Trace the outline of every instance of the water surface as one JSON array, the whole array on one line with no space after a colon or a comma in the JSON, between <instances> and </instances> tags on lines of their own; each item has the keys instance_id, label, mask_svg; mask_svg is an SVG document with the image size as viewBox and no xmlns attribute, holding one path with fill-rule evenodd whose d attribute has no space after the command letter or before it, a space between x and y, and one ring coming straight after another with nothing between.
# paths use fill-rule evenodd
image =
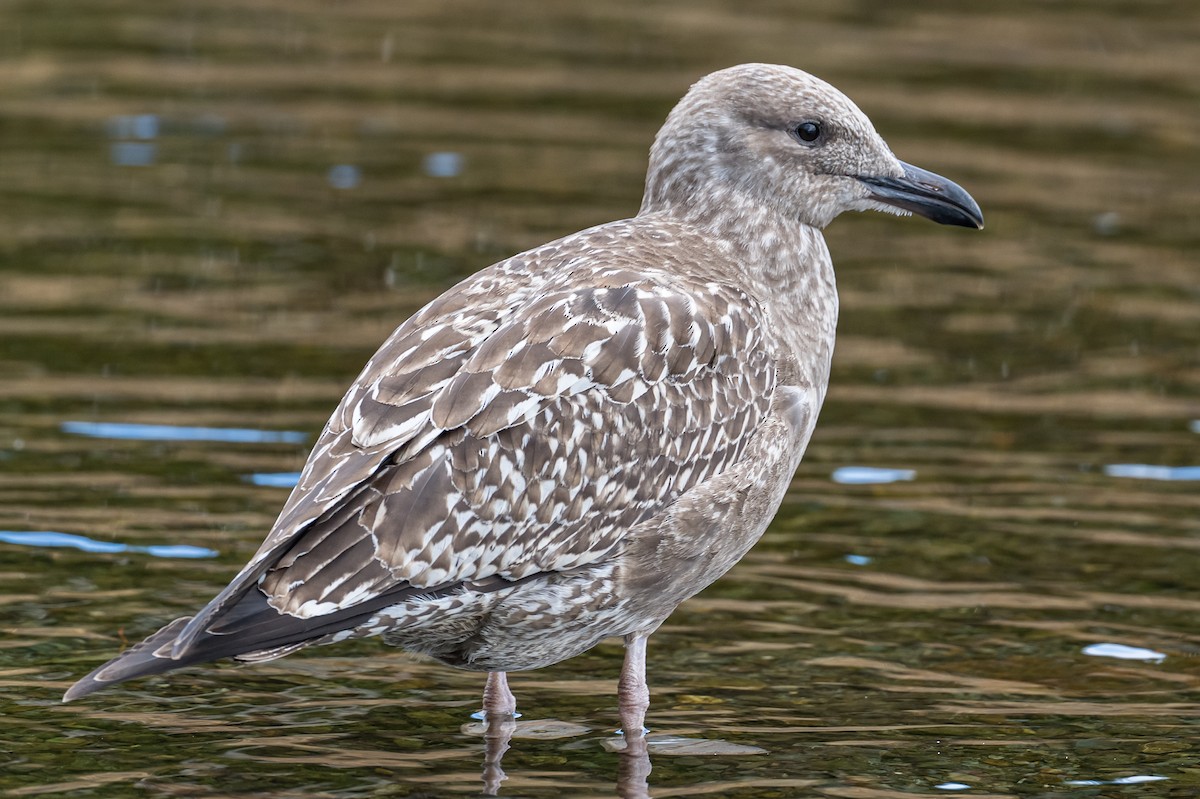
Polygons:
<instances>
[{"instance_id":1,"label":"water surface","mask_svg":"<svg viewBox=\"0 0 1200 799\"><path fill-rule=\"evenodd\" d=\"M648 143L671 105L698 75L745 60L788 62L820 74L853 95L902 158L958 179L981 201L989 223L982 235L884 216L842 217L827 232L844 300L832 390L809 453L766 539L725 579L682 607L650 642L652 769L616 751L615 683L622 651L613 643L553 668L512 677L523 716L503 762L502 796L633 796L644 777L653 797L1197 796L1200 500L1191 471L1200 465L1200 20L1187 2L1085 4L701 3L263 2L179 5L128 0L106 5L10 3L0 17L0 531L0 663L0 792L7 796L441 796L482 792L486 743L475 720L482 680L367 642L323 649L257 667L209 666L141 681L65 706L57 700L72 679L217 592L261 541L327 415L370 353L401 319L461 277L515 251L637 209ZM210 558L161 557L164 545L217 554Z\"/></svg>"}]
</instances>

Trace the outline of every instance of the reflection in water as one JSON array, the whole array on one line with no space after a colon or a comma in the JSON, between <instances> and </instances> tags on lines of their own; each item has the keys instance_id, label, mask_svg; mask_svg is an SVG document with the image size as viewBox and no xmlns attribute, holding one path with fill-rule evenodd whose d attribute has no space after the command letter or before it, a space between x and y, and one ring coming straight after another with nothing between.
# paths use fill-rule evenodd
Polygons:
<instances>
[{"instance_id":1,"label":"reflection in water","mask_svg":"<svg viewBox=\"0 0 1200 799\"><path fill-rule=\"evenodd\" d=\"M652 771L647 738L643 731L636 734L627 734L624 738L625 747L618 753L617 791L621 799L649 799L649 779Z\"/></svg>"},{"instance_id":2,"label":"reflection in water","mask_svg":"<svg viewBox=\"0 0 1200 799\"><path fill-rule=\"evenodd\" d=\"M216 551L202 547L186 545L131 545L109 541L99 541L80 535L50 531L8 531L0 530L0 542L35 547L67 547L90 553L142 553L164 558L210 558L219 555Z\"/></svg>"},{"instance_id":3,"label":"reflection in water","mask_svg":"<svg viewBox=\"0 0 1200 799\"><path fill-rule=\"evenodd\" d=\"M330 186L336 189L345 190L356 188L361 182L361 171L359 167L349 164L340 164L332 167L327 174L327 180Z\"/></svg>"},{"instance_id":4,"label":"reflection in water","mask_svg":"<svg viewBox=\"0 0 1200 799\"><path fill-rule=\"evenodd\" d=\"M120 423L102 423L78 421L65 421L59 426L64 433L100 438L173 441L207 441L237 443L304 443L308 438L306 433L291 431L277 431L237 428L219 428L184 426Z\"/></svg>"},{"instance_id":5,"label":"reflection in water","mask_svg":"<svg viewBox=\"0 0 1200 799\"><path fill-rule=\"evenodd\" d=\"M279 472L277 473L257 473L243 476L245 481L254 485L261 486L279 488L293 488L299 481L301 474L300 472Z\"/></svg>"},{"instance_id":6,"label":"reflection in water","mask_svg":"<svg viewBox=\"0 0 1200 799\"><path fill-rule=\"evenodd\" d=\"M916 478L916 470L902 469L894 469L858 466L836 468L831 475L831 479L836 483L850 485L884 484L902 481L910 481Z\"/></svg>"},{"instance_id":7,"label":"reflection in water","mask_svg":"<svg viewBox=\"0 0 1200 799\"><path fill-rule=\"evenodd\" d=\"M1099 657L1107 657L1125 660L1133 660L1154 663L1162 663L1166 658L1165 654L1154 650L1113 643L1098 643L1086 646L1082 650L1084 654Z\"/></svg>"},{"instance_id":8,"label":"reflection in water","mask_svg":"<svg viewBox=\"0 0 1200 799\"><path fill-rule=\"evenodd\" d=\"M587 733L587 728L550 721L536 722L518 722L513 714L487 713L481 725L469 725L463 731L483 735L485 747L482 772L483 795L496 796L500 794L501 784L508 776L503 767L503 758L510 749L514 738L556 739ZM649 799L647 780L651 770L649 755L644 735L640 734L630 740L630 746L622 748L618 756L617 794L624 799Z\"/></svg>"},{"instance_id":9,"label":"reflection in water","mask_svg":"<svg viewBox=\"0 0 1200 799\"><path fill-rule=\"evenodd\" d=\"M438 152L427 155L422 162L424 174L434 177L445 178L458 176L462 171L464 164L463 156L456 152Z\"/></svg>"},{"instance_id":10,"label":"reflection in water","mask_svg":"<svg viewBox=\"0 0 1200 799\"><path fill-rule=\"evenodd\" d=\"M1151 480L1174 481L1200 481L1200 466L1179 467L1139 464L1110 464L1104 466L1104 473L1109 476Z\"/></svg>"},{"instance_id":11,"label":"reflection in water","mask_svg":"<svg viewBox=\"0 0 1200 799\"><path fill-rule=\"evenodd\" d=\"M110 145L110 160L115 164L121 166L149 166L154 164L157 156L157 148L155 144L143 142L115 142Z\"/></svg>"},{"instance_id":12,"label":"reflection in water","mask_svg":"<svg viewBox=\"0 0 1200 799\"><path fill-rule=\"evenodd\" d=\"M140 139L145 140L157 138L159 130L159 117L155 114L139 114L135 115L116 115L109 118L106 125L109 137L115 139Z\"/></svg>"},{"instance_id":13,"label":"reflection in water","mask_svg":"<svg viewBox=\"0 0 1200 799\"><path fill-rule=\"evenodd\" d=\"M154 114L141 114L137 115L117 115L109 118L106 126L110 138L115 140L110 145L110 161L119 166L149 166L155 162L157 155L157 145L148 141L157 138L159 129L159 117Z\"/></svg>"},{"instance_id":14,"label":"reflection in water","mask_svg":"<svg viewBox=\"0 0 1200 799\"><path fill-rule=\"evenodd\" d=\"M499 794L500 785L507 778L502 766L503 755L508 751L517 723L513 714L489 714L485 715L483 723L483 734L485 741L485 752L482 775L484 795L495 796Z\"/></svg>"},{"instance_id":15,"label":"reflection in water","mask_svg":"<svg viewBox=\"0 0 1200 799\"><path fill-rule=\"evenodd\" d=\"M1070 780L1066 782L1067 785L1076 786L1124 785L1133 785L1151 782L1155 782L1170 779L1164 776L1152 775L1131 775L1133 776L1124 777L1111 780Z\"/></svg>"},{"instance_id":16,"label":"reflection in water","mask_svg":"<svg viewBox=\"0 0 1200 799\"><path fill-rule=\"evenodd\" d=\"M649 781L652 770L651 755L690 757L735 757L766 754L766 750L757 747L673 736L651 736L642 731L634 735L620 734L602 741L604 750L616 755L617 770L616 793L623 799L649 799L651 795ZM485 741L482 777L485 796L499 795L502 782L510 776L504 770L502 761L517 739L551 740L583 735L588 732L588 728L549 720L518 723L511 714L487 714L480 725L469 725L462 730L468 734L481 735Z\"/></svg>"}]
</instances>

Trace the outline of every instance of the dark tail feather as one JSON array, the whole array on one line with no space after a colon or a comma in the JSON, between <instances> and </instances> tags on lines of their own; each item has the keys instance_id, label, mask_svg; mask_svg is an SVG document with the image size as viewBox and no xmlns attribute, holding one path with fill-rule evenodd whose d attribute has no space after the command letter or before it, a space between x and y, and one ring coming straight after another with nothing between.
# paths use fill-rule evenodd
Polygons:
<instances>
[{"instance_id":1,"label":"dark tail feather","mask_svg":"<svg viewBox=\"0 0 1200 799\"><path fill-rule=\"evenodd\" d=\"M62 698L65 703L105 688L111 684L141 676L159 673L197 662L201 659L182 661L154 654L159 648L172 643L191 617L183 617L173 621L140 643L130 648L117 657L94 670L71 686Z\"/></svg>"},{"instance_id":2,"label":"dark tail feather","mask_svg":"<svg viewBox=\"0 0 1200 799\"><path fill-rule=\"evenodd\" d=\"M475 592L490 592L521 584L540 577L535 573L514 582L495 576L465 584L457 583L422 589L400 584L358 605L329 614L310 618L300 618L274 610L261 590L252 589L233 605L225 608L205 625L201 632L180 648L180 639L194 617L179 618L82 678L64 693L63 701L68 702L120 682L192 665L230 657L256 661L273 659L315 642L327 635L362 625L379 611L414 598L432 599L465 589Z\"/></svg>"},{"instance_id":3,"label":"dark tail feather","mask_svg":"<svg viewBox=\"0 0 1200 799\"><path fill-rule=\"evenodd\" d=\"M277 650L276 657L298 649L328 634L355 627L365 622L380 609L397 604L414 595L431 596L440 591L422 591L406 586L398 586L365 603L330 614L306 619L281 613L270 606L261 591L251 590L235 605L228 608L180 652L177 639L193 618L187 617L177 619L76 682L64 695L63 701L68 702L120 682L214 660L263 653L251 660L273 659L263 650ZM447 586L441 591L452 590L455 586Z\"/></svg>"},{"instance_id":4,"label":"dark tail feather","mask_svg":"<svg viewBox=\"0 0 1200 799\"><path fill-rule=\"evenodd\" d=\"M258 593L255 589L264 573L274 566L286 552L296 544L296 535L283 537L269 549L256 554L249 564L212 600L192 618L178 634L171 652L172 657L182 656L219 623L220 619L231 613L236 614L247 596ZM373 480L366 480L357 488L337 502L333 508L310 524L324 528L337 529L364 509L361 498L372 496ZM277 524L284 523L283 518Z\"/></svg>"}]
</instances>

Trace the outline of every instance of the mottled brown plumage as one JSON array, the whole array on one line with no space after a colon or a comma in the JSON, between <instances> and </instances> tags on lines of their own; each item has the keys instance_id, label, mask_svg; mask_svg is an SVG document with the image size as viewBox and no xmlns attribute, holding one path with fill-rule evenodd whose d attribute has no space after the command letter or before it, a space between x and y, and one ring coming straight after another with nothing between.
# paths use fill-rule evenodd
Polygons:
<instances>
[{"instance_id":1,"label":"mottled brown plumage","mask_svg":"<svg viewBox=\"0 0 1200 799\"><path fill-rule=\"evenodd\" d=\"M621 681L623 724L639 729L645 708L644 641L680 603L726 572L757 540L773 515L807 444L826 391L837 315L835 276L819 229L844 210L912 210L944 223L978 226L983 222L970 196L949 181L898 162L854 104L827 84L789 67L746 65L707 76L673 110L652 148L644 202L637 216L577 233L493 265L452 288L399 327L369 362L328 422L275 526L247 567L194 618L177 620L74 685L67 700L124 679L221 657L265 661L310 645L372 635L455 666L492 672L488 701L506 712L512 702L502 672L557 663L611 636L625 636L631 654Z\"/></svg>"}]
</instances>

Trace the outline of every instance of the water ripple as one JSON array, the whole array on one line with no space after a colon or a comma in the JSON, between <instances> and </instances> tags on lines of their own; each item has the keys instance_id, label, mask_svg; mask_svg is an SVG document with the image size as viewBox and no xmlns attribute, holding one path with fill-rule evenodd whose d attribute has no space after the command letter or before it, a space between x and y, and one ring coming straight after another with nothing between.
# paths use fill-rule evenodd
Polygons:
<instances>
[{"instance_id":1,"label":"water ripple","mask_svg":"<svg viewBox=\"0 0 1200 799\"><path fill-rule=\"evenodd\" d=\"M254 485L267 487L282 488L293 488L299 481L301 474L300 472L279 472L277 473L256 473L243 476L243 480Z\"/></svg>"},{"instance_id":2,"label":"water ripple","mask_svg":"<svg viewBox=\"0 0 1200 799\"><path fill-rule=\"evenodd\" d=\"M831 475L831 479L836 483L852 485L884 484L889 483L914 480L916 476L915 470L905 469L897 469L857 466L848 466L836 469Z\"/></svg>"},{"instance_id":3,"label":"water ripple","mask_svg":"<svg viewBox=\"0 0 1200 799\"><path fill-rule=\"evenodd\" d=\"M1110 464L1104 466L1104 472L1107 476L1140 479L1170 481L1193 481L1200 480L1200 466L1171 467L1167 466L1143 464Z\"/></svg>"},{"instance_id":4,"label":"water ripple","mask_svg":"<svg viewBox=\"0 0 1200 799\"><path fill-rule=\"evenodd\" d=\"M1132 776L1120 778L1112 780L1071 780L1066 782L1067 785L1078 786L1126 785L1138 784L1166 780L1170 778L1157 775L1132 775Z\"/></svg>"},{"instance_id":5,"label":"water ripple","mask_svg":"<svg viewBox=\"0 0 1200 799\"><path fill-rule=\"evenodd\" d=\"M54 531L0 531L0 542L19 545L42 547L67 547L93 553L142 553L164 558L209 558L217 556L217 552L207 548L188 545L132 545L115 542L98 541L85 536Z\"/></svg>"},{"instance_id":6,"label":"water ripple","mask_svg":"<svg viewBox=\"0 0 1200 799\"><path fill-rule=\"evenodd\" d=\"M210 441L234 443L304 443L308 437L305 433L296 431L276 431L242 428L222 428L124 423L107 423L76 421L66 421L59 426L62 431L71 434L99 438L172 441Z\"/></svg>"},{"instance_id":7,"label":"water ripple","mask_svg":"<svg viewBox=\"0 0 1200 799\"><path fill-rule=\"evenodd\" d=\"M1162 663L1166 658L1165 654L1157 651L1140 647L1136 647L1113 643L1095 643L1082 648L1083 653L1090 656L1105 657L1127 660L1135 660L1153 663Z\"/></svg>"}]
</instances>

